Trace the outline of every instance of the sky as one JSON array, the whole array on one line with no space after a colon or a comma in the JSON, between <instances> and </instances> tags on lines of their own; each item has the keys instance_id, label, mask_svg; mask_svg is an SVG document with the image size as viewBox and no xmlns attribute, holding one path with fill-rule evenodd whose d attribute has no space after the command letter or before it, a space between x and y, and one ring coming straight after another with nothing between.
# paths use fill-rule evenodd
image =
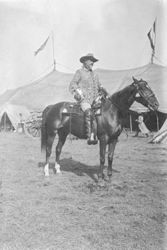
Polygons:
<instances>
[{"instance_id":1,"label":"sky","mask_svg":"<svg viewBox=\"0 0 167 250\"><path fill-rule=\"evenodd\" d=\"M41 78L53 69L53 57L56 61L56 70L64 72L70 72L74 73L81 65L79 61L80 57L89 53L93 53L99 60L94 67L113 70L121 70L139 67L149 63L151 56L151 48L147 34L156 19L157 20L156 35L156 40L155 63L167 66L167 0L65 0L0 0L0 94L9 89L31 83L36 80ZM34 57L34 53L44 42L49 35L49 39L45 47Z\"/></svg>"}]
</instances>

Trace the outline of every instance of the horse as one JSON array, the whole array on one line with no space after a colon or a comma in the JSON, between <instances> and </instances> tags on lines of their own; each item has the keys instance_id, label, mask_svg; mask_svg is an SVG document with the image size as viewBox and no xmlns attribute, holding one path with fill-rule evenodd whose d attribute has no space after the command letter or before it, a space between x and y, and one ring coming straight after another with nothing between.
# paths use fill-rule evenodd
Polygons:
<instances>
[{"instance_id":1,"label":"horse","mask_svg":"<svg viewBox=\"0 0 167 250\"><path fill-rule=\"evenodd\" d=\"M152 110L156 111L159 105L158 100L146 81L142 79L138 80L132 77L133 81L132 83L121 90L103 99L101 106L101 114L96 116L95 116L97 136L99 142L100 154L100 166L97 172L98 181L108 179L106 180L110 180L112 175L112 166L115 147L119 136L123 129L125 119L127 116L130 108L134 101L136 101L142 104ZM55 166L56 173L61 173L60 166L60 157L63 146L69 133L81 139L86 139L86 136L84 120L84 113L76 114L71 113L69 116L64 115L64 109L67 109L68 107L77 105L76 103L66 102L60 102L53 105L49 105L44 109L42 114L41 137L41 150L45 152L46 160L44 168L44 175L49 177L49 160L51 153L53 144L56 134L58 134L58 142L56 147L56 151ZM107 145L108 145L108 161L107 176L104 175L104 171L105 157Z\"/></svg>"}]
</instances>

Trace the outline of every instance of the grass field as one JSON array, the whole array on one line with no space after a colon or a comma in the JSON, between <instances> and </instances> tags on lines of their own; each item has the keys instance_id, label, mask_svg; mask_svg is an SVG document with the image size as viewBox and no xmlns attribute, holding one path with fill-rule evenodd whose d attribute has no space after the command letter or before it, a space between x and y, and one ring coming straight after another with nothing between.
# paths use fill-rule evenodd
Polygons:
<instances>
[{"instance_id":1,"label":"grass field","mask_svg":"<svg viewBox=\"0 0 167 250\"><path fill-rule=\"evenodd\" d=\"M61 164L62 176L54 173L54 149L52 155L50 167L50 177L46 178L43 174L43 167L44 159L41 155L40 148L40 140L15 133L0 133L0 237L0 249L7 250L97 250L103 249L108 250L148 250L167 250L167 230L166 226L167 216L167 146L148 144L147 138L136 138L131 135L127 138L125 134L121 135L115 151L112 182L103 188L99 188L95 181L97 177L97 170L99 163L99 153L98 146L86 146L86 141L78 140L71 141L67 140L61 156Z\"/></svg>"}]
</instances>

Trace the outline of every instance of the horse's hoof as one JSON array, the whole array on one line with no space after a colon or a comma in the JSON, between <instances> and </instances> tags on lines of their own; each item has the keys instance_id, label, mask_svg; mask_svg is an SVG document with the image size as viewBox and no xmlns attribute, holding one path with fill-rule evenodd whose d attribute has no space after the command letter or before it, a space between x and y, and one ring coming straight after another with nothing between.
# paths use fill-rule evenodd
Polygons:
<instances>
[{"instance_id":1,"label":"horse's hoof","mask_svg":"<svg viewBox=\"0 0 167 250\"><path fill-rule=\"evenodd\" d=\"M99 182L100 180L104 180L105 178L105 174L104 173L100 173L99 172L98 177Z\"/></svg>"},{"instance_id":2,"label":"horse's hoof","mask_svg":"<svg viewBox=\"0 0 167 250\"><path fill-rule=\"evenodd\" d=\"M112 177L112 170L108 170L110 171L107 171L107 175L109 179Z\"/></svg>"},{"instance_id":3,"label":"horse's hoof","mask_svg":"<svg viewBox=\"0 0 167 250\"><path fill-rule=\"evenodd\" d=\"M44 176L47 177L49 177L49 173L48 172L44 172Z\"/></svg>"},{"instance_id":4,"label":"horse's hoof","mask_svg":"<svg viewBox=\"0 0 167 250\"><path fill-rule=\"evenodd\" d=\"M55 165L55 169L57 174L61 174L60 166L56 161Z\"/></svg>"},{"instance_id":5,"label":"horse's hoof","mask_svg":"<svg viewBox=\"0 0 167 250\"><path fill-rule=\"evenodd\" d=\"M56 170L56 174L62 175L62 174L61 170Z\"/></svg>"},{"instance_id":6,"label":"horse's hoof","mask_svg":"<svg viewBox=\"0 0 167 250\"><path fill-rule=\"evenodd\" d=\"M112 175L109 175L107 179L107 182L110 183L112 182Z\"/></svg>"},{"instance_id":7,"label":"horse's hoof","mask_svg":"<svg viewBox=\"0 0 167 250\"><path fill-rule=\"evenodd\" d=\"M99 179L97 185L99 186L97 187L104 188L106 187L106 184L104 180L103 179Z\"/></svg>"},{"instance_id":8,"label":"horse's hoof","mask_svg":"<svg viewBox=\"0 0 167 250\"><path fill-rule=\"evenodd\" d=\"M104 181L108 182L109 178L109 176L107 175L104 176Z\"/></svg>"},{"instance_id":9,"label":"horse's hoof","mask_svg":"<svg viewBox=\"0 0 167 250\"><path fill-rule=\"evenodd\" d=\"M44 171L45 178L46 177L50 176L49 175L49 164L46 164L43 171Z\"/></svg>"}]
</instances>

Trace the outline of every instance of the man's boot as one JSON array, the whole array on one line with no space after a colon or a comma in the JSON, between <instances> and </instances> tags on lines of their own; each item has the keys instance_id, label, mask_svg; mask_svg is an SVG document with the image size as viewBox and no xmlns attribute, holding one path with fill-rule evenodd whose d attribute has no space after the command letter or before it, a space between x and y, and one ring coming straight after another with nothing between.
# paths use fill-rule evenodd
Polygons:
<instances>
[{"instance_id":1,"label":"man's boot","mask_svg":"<svg viewBox=\"0 0 167 250\"><path fill-rule=\"evenodd\" d=\"M95 138L93 131L92 133L91 122L92 124L91 119L91 110L89 109L85 111L85 116L86 130L86 134L88 139L87 141L88 145L94 144L93 145L97 144L97 140L95 140L94 136Z\"/></svg>"}]
</instances>

